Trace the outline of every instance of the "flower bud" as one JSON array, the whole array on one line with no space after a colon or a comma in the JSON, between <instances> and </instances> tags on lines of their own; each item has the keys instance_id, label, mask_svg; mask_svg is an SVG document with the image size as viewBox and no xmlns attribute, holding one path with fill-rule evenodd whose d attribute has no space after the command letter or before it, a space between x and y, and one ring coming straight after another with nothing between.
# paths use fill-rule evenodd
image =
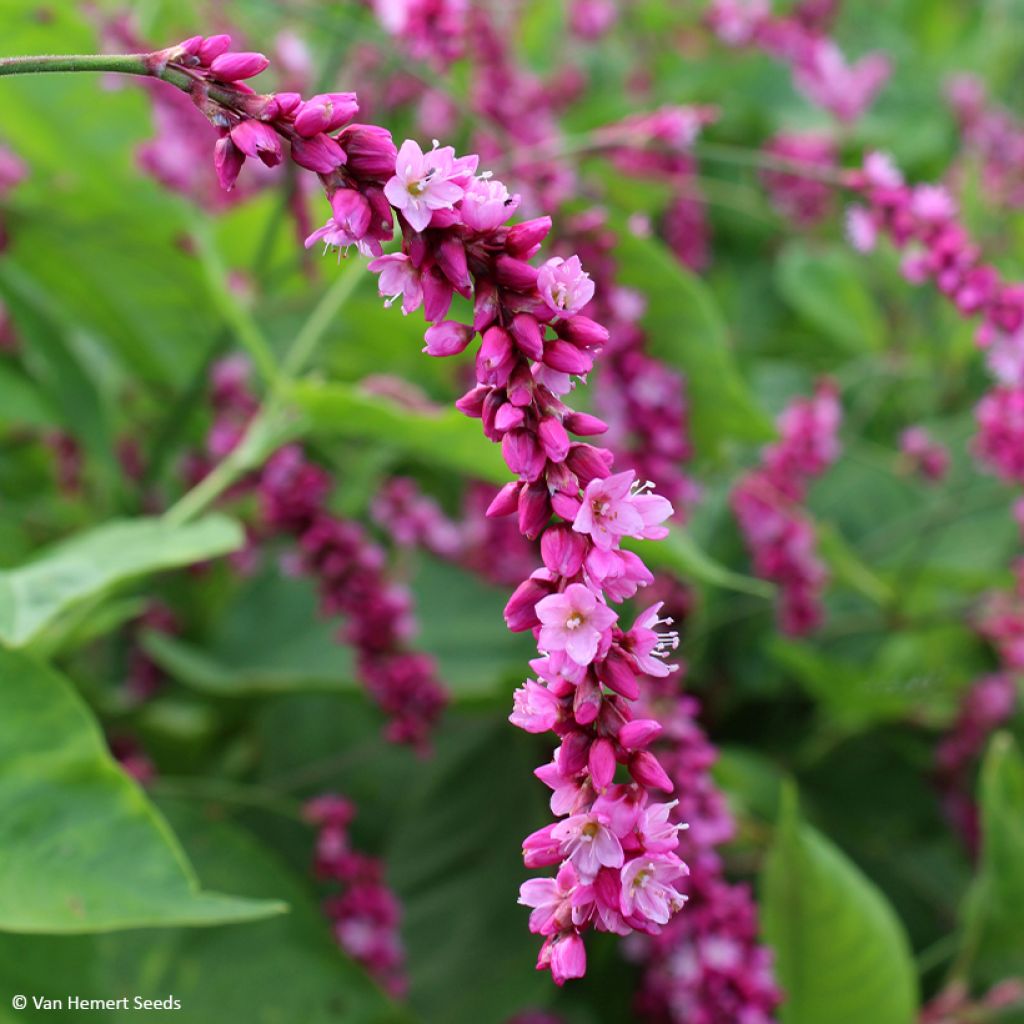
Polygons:
<instances>
[{"instance_id":1,"label":"flower bud","mask_svg":"<svg viewBox=\"0 0 1024 1024\"><path fill-rule=\"evenodd\" d=\"M591 744L588 760L588 766L592 783L595 789L600 792L610 785L615 775L616 765L614 747L609 739L602 737Z\"/></svg>"},{"instance_id":2,"label":"flower bud","mask_svg":"<svg viewBox=\"0 0 1024 1024\"><path fill-rule=\"evenodd\" d=\"M233 188L245 160L245 156L232 141L230 135L223 135L216 143L214 149L214 159L215 169L219 183L224 190L228 191Z\"/></svg>"},{"instance_id":3,"label":"flower bud","mask_svg":"<svg viewBox=\"0 0 1024 1024\"><path fill-rule=\"evenodd\" d=\"M513 319L511 326L511 332L520 351L530 359L538 361L542 358L544 349L543 334L538 321L531 315L524 313L519 313Z\"/></svg>"},{"instance_id":4,"label":"flower bud","mask_svg":"<svg viewBox=\"0 0 1024 1024\"><path fill-rule=\"evenodd\" d=\"M558 334L575 345L596 348L605 344L609 336L607 329L595 321L583 315L576 315L558 323Z\"/></svg>"},{"instance_id":5,"label":"flower bud","mask_svg":"<svg viewBox=\"0 0 1024 1024\"><path fill-rule=\"evenodd\" d=\"M593 479L599 478L604 479L610 475L610 464L603 454L604 450L588 444L571 444L566 460L567 467L577 476L581 487L585 488Z\"/></svg>"},{"instance_id":6,"label":"flower bud","mask_svg":"<svg viewBox=\"0 0 1024 1024\"><path fill-rule=\"evenodd\" d=\"M435 255L439 267L456 291L467 298L472 297L472 282L468 269L465 249L461 241L451 236L446 236L436 250Z\"/></svg>"},{"instance_id":7,"label":"flower bud","mask_svg":"<svg viewBox=\"0 0 1024 1024\"><path fill-rule=\"evenodd\" d=\"M473 325L479 332L493 324L497 317L499 302L497 291L493 282L487 279L481 279L477 281Z\"/></svg>"},{"instance_id":8,"label":"flower bud","mask_svg":"<svg viewBox=\"0 0 1024 1024\"><path fill-rule=\"evenodd\" d=\"M576 687L573 697L573 704L574 718L579 725L586 726L594 722L599 716L602 703L602 691L591 674L587 673Z\"/></svg>"},{"instance_id":9,"label":"flower bud","mask_svg":"<svg viewBox=\"0 0 1024 1024\"><path fill-rule=\"evenodd\" d=\"M245 119L230 130L231 140L248 157L259 158L266 166L275 166L281 162L282 152L280 140L274 130L268 124L252 119Z\"/></svg>"},{"instance_id":10,"label":"flower bud","mask_svg":"<svg viewBox=\"0 0 1024 1024\"><path fill-rule=\"evenodd\" d=\"M354 124L346 127L338 134L338 141L348 156L350 170L358 176L383 182L394 174L397 157L397 151L389 132L381 127L370 125Z\"/></svg>"},{"instance_id":11,"label":"flower bud","mask_svg":"<svg viewBox=\"0 0 1024 1024\"><path fill-rule=\"evenodd\" d=\"M635 671L631 662L617 647L613 646L609 650L604 660L596 665L597 676L605 686L629 700L635 700L641 695Z\"/></svg>"},{"instance_id":12,"label":"flower bud","mask_svg":"<svg viewBox=\"0 0 1024 1024\"><path fill-rule=\"evenodd\" d=\"M538 437L545 454L554 462L563 462L567 455L570 447L569 438L562 424L556 417L549 416L542 419L538 428Z\"/></svg>"},{"instance_id":13,"label":"flower bud","mask_svg":"<svg viewBox=\"0 0 1024 1024\"><path fill-rule=\"evenodd\" d=\"M216 77L222 80L231 82L250 78L259 74L269 66L270 60L262 53L248 52L225 52L214 58L210 63L210 71Z\"/></svg>"},{"instance_id":14,"label":"flower bud","mask_svg":"<svg viewBox=\"0 0 1024 1024\"><path fill-rule=\"evenodd\" d=\"M627 750L635 750L645 748L662 732L662 726L657 721L650 719L636 719L623 725L619 730L617 738L620 744Z\"/></svg>"},{"instance_id":15,"label":"flower bud","mask_svg":"<svg viewBox=\"0 0 1024 1024\"><path fill-rule=\"evenodd\" d=\"M431 323L445 318L451 305L453 294L453 290L450 284L444 277L436 266L431 266L421 277L424 299L424 315Z\"/></svg>"},{"instance_id":16,"label":"flower bud","mask_svg":"<svg viewBox=\"0 0 1024 1024\"><path fill-rule=\"evenodd\" d=\"M537 479L543 471L545 463L545 456L534 435L523 428L507 432L502 439L502 454L510 470L514 473L531 482Z\"/></svg>"},{"instance_id":17,"label":"flower bud","mask_svg":"<svg viewBox=\"0 0 1024 1024\"><path fill-rule=\"evenodd\" d=\"M512 514L517 510L519 501L519 492L522 486L520 482L514 481L506 484L499 490L489 505L485 513L487 518L501 518Z\"/></svg>"},{"instance_id":18,"label":"flower bud","mask_svg":"<svg viewBox=\"0 0 1024 1024\"><path fill-rule=\"evenodd\" d=\"M547 343L544 348L543 361L545 365L555 370L566 373L580 375L588 373L592 369L593 363L592 355L559 338Z\"/></svg>"},{"instance_id":19,"label":"flower bud","mask_svg":"<svg viewBox=\"0 0 1024 1024\"><path fill-rule=\"evenodd\" d=\"M497 280L499 284L517 291L528 291L535 286L538 272L536 268L525 262L502 254L495 262Z\"/></svg>"},{"instance_id":20,"label":"flower bud","mask_svg":"<svg viewBox=\"0 0 1024 1024\"><path fill-rule=\"evenodd\" d=\"M424 337L426 344L423 351L429 355L437 357L445 357L455 355L465 350L475 334L471 327L454 321L443 321L428 328Z\"/></svg>"},{"instance_id":21,"label":"flower bud","mask_svg":"<svg viewBox=\"0 0 1024 1024\"><path fill-rule=\"evenodd\" d=\"M631 774L636 781L646 788L656 788L669 793L673 792L674 785L655 756L647 750L635 752L630 759L628 767Z\"/></svg>"},{"instance_id":22,"label":"flower bud","mask_svg":"<svg viewBox=\"0 0 1024 1024\"><path fill-rule=\"evenodd\" d=\"M590 436L602 434L608 430L608 425L602 420L595 416L582 412L572 411L566 415L563 421L565 426L568 431L578 436Z\"/></svg>"},{"instance_id":23,"label":"flower bud","mask_svg":"<svg viewBox=\"0 0 1024 1024\"><path fill-rule=\"evenodd\" d=\"M224 33L208 37L200 42L196 54L203 65L208 66L216 59L227 52L230 48L232 40L230 35Z\"/></svg>"},{"instance_id":24,"label":"flower bud","mask_svg":"<svg viewBox=\"0 0 1024 1024\"><path fill-rule=\"evenodd\" d=\"M359 108L356 95L350 92L340 93L319 94L304 102L295 117L295 127L297 132L304 137L310 137L321 132L328 132L336 130L351 119L358 112Z\"/></svg>"},{"instance_id":25,"label":"flower bud","mask_svg":"<svg viewBox=\"0 0 1024 1024\"><path fill-rule=\"evenodd\" d=\"M516 224L510 228L506 240L506 250L511 256L521 259L528 259L535 255L544 239L550 231L552 224L551 217L544 216Z\"/></svg>"},{"instance_id":26,"label":"flower bud","mask_svg":"<svg viewBox=\"0 0 1024 1024\"><path fill-rule=\"evenodd\" d=\"M472 418L481 418L483 405L486 398L491 393L492 389L486 386L476 386L454 402L456 408L466 416Z\"/></svg>"},{"instance_id":27,"label":"flower bud","mask_svg":"<svg viewBox=\"0 0 1024 1024\"><path fill-rule=\"evenodd\" d=\"M573 731L566 735L555 753L555 761L562 775L571 778L587 768L591 737L587 732Z\"/></svg>"},{"instance_id":28,"label":"flower bud","mask_svg":"<svg viewBox=\"0 0 1024 1024\"><path fill-rule=\"evenodd\" d=\"M510 430L520 427L524 421L525 417L524 409L507 402L501 405L496 414L494 423L496 430L503 434Z\"/></svg>"},{"instance_id":29,"label":"flower bud","mask_svg":"<svg viewBox=\"0 0 1024 1024\"><path fill-rule=\"evenodd\" d=\"M334 140L325 134L320 134L308 139L293 138L291 145L292 158L299 166L319 174L328 174L346 163L346 155Z\"/></svg>"},{"instance_id":30,"label":"flower bud","mask_svg":"<svg viewBox=\"0 0 1024 1024\"><path fill-rule=\"evenodd\" d=\"M523 487L519 494L518 515L518 527L521 534L530 539L535 539L551 518L552 505L547 489L542 485L532 485L528 487Z\"/></svg>"},{"instance_id":31,"label":"flower bud","mask_svg":"<svg viewBox=\"0 0 1024 1024\"><path fill-rule=\"evenodd\" d=\"M557 524L546 530L541 540L541 553L544 564L551 572L563 577L574 577L582 568L588 545L585 535L575 531L567 524Z\"/></svg>"},{"instance_id":32,"label":"flower bud","mask_svg":"<svg viewBox=\"0 0 1024 1024\"><path fill-rule=\"evenodd\" d=\"M537 603L553 591L553 585L531 577L519 585L510 598L504 610L504 616L508 629L513 632L522 632L533 628L540 624L535 609Z\"/></svg>"}]
</instances>

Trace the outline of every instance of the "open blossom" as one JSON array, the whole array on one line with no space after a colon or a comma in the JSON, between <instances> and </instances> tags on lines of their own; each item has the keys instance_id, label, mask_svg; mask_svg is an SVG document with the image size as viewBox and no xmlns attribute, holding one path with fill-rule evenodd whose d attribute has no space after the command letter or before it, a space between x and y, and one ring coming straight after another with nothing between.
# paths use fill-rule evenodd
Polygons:
<instances>
[{"instance_id":1,"label":"open blossom","mask_svg":"<svg viewBox=\"0 0 1024 1024\"><path fill-rule=\"evenodd\" d=\"M451 147L435 148L425 154L414 140L406 140L398 151L395 174L384 186L384 194L395 209L399 210L414 230L422 231L430 224L434 211L452 208L463 197L464 188L452 179L465 170L457 167Z\"/></svg>"},{"instance_id":2,"label":"open blossom","mask_svg":"<svg viewBox=\"0 0 1024 1024\"><path fill-rule=\"evenodd\" d=\"M571 316L577 313L590 302L594 294L595 287L589 275L583 269L578 256L573 256L567 260L557 257L550 258L540 269L537 278L537 285L542 297L552 311L560 315Z\"/></svg>"},{"instance_id":3,"label":"open blossom","mask_svg":"<svg viewBox=\"0 0 1024 1024\"><path fill-rule=\"evenodd\" d=\"M687 873L686 865L671 853L659 857L635 858L622 871L621 913L627 918L636 914L659 925L667 924L672 915L683 906L685 899L671 884Z\"/></svg>"},{"instance_id":4,"label":"open blossom","mask_svg":"<svg viewBox=\"0 0 1024 1024\"><path fill-rule=\"evenodd\" d=\"M603 478L596 478L587 485L582 502L573 522L573 528L579 532L589 534L598 547L607 550L617 546L620 539L627 536L654 539L666 536L667 530L659 525L671 515L671 505L665 498L634 488L635 472L630 470Z\"/></svg>"},{"instance_id":5,"label":"open blossom","mask_svg":"<svg viewBox=\"0 0 1024 1024\"><path fill-rule=\"evenodd\" d=\"M561 594L553 594L538 602L535 610L542 626L538 640L543 650L563 651L579 665L588 665L593 661L606 632L617 619L617 614L601 602L589 588L581 584L572 584Z\"/></svg>"},{"instance_id":6,"label":"open blossom","mask_svg":"<svg viewBox=\"0 0 1024 1024\"><path fill-rule=\"evenodd\" d=\"M591 813L572 816L557 824L552 831L552 837L561 843L563 854L576 869L582 879L589 881L594 879L602 867L621 868L624 860L623 850L619 838L609 826L610 822L600 815Z\"/></svg>"}]
</instances>

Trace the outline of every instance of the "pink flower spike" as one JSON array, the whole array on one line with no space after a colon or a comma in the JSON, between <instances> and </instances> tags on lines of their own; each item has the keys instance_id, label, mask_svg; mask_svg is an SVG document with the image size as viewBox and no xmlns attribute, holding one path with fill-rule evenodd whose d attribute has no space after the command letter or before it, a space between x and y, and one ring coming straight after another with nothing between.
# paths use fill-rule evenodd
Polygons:
<instances>
[{"instance_id":1,"label":"pink flower spike","mask_svg":"<svg viewBox=\"0 0 1024 1024\"><path fill-rule=\"evenodd\" d=\"M562 316L571 317L587 305L594 295L595 287L589 275L583 270L579 257L574 255L567 260L557 257L551 258L541 267L537 277L537 288L545 302L553 312Z\"/></svg>"},{"instance_id":2,"label":"pink flower spike","mask_svg":"<svg viewBox=\"0 0 1024 1024\"><path fill-rule=\"evenodd\" d=\"M432 150L425 155L415 140L406 140L398 151L394 176L384 185L385 194L391 204L402 213L409 225L416 231L422 231L429 225L434 210L450 209L463 197L464 189L449 179L457 173L450 147Z\"/></svg>"},{"instance_id":3,"label":"pink flower spike","mask_svg":"<svg viewBox=\"0 0 1024 1024\"><path fill-rule=\"evenodd\" d=\"M227 52L215 57L210 64L210 70L214 76L224 81L236 81L250 78L259 74L269 66L270 61L266 56L260 53L248 52Z\"/></svg>"},{"instance_id":4,"label":"pink flower spike","mask_svg":"<svg viewBox=\"0 0 1024 1024\"><path fill-rule=\"evenodd\" d=\"M550 594L536 605L536 614L542 625L539 640L540 647L547 651L563 651L580 666L589 665L595 659L603 636L617 620L617 614L605 604L601 603L590 589L581 584L570 584L562 594Z\"/></svg>"}]
</instances>

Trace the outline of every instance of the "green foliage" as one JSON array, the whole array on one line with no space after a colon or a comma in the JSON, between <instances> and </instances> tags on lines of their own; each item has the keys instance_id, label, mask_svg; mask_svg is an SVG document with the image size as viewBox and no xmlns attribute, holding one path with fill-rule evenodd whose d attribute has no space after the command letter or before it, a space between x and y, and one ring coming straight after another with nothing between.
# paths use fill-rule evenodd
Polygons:
<instances>
[{"instance_id":1,"label":"green foliage","mask_svg":"<svg viewBox=\"0 0 1024 1024\"><path fill-rule=\"evenodd\" d=\"M10 647L25 647L81 604L97 600L116 585L155 571L189 565L230 552L242 545L243 536L238 524L222 516L212 516L190 525L170 526L160 519L138 519L109 523L57 544L24 567L0 572L0 641Z\"/></svg>"},{"instance_id":2,"label":"green foliage","mask_svg":"<svg viewBox=\"0 0 1024 1024\"><path fill-rule=\"evenodd\" d=\"M195 875L163 818L114 762L90 713L64 677L19 653L0 651L0 701L4 710L0 734L0 930L24 933L84 933L126 928L216 924L257 919L282 912L284 905L275 901L245 899L200 890Z\"/></svg>"},{"instance_id":3,"label":"green foliage","mask_svg":"<svg viewBox=\"0 0 1024 1024\"><path fill-rule=\"evenodd\" d=\"M793 788L784 792L775 839L765 864L761 895L764 934L776 953L779 981L787 996L780 1013L781 1024L819 1024L825 1020L839 1024L861 1024L868 1019L883 1024L912 1024L916 1017L918 989L907 937L886 898L835 846L800 819Z\"/></svg>"}]
</instances>

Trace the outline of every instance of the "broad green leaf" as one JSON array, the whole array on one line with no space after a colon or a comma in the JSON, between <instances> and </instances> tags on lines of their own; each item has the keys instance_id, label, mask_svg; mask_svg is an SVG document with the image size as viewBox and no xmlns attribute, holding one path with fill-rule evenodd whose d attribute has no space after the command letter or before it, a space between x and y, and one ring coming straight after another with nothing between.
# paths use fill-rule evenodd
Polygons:
<instances>
[{"instance_id":1,"label":"broad green leaf","mask_svg":"<svg viewBox=\"0 0 1024 1024\"><path fill-rule=\"evenodd\" d=\"M913 1024L918 1002L915 971L908 940L899 921L883 894L829 841L800 819L794 791L784 790L776 836L764 866L761 894L764 935L775 951L778 978L786 997L780 1011L781 1024Z\"/></svg>"},{"instance_id":2,"label":"broad green leaf","mask_svg":"<svg viewBox=\"0 0 1024 1024\"><path fill-rule=\"evenodd\" d=\"M225 807L169 799L160 804L182 840L205 885L234 887L258 901L272 894L286 897L292 912L268 921L197 931L173 929L95 936L0 936L0 985L5 993L33 992L66 998L69 991L88 998L135 997L166 1000L171 995L181 1003L179 1011L131 1008L88 1014L90 1020L156 1022L178 1017L192 1024L307 1022L311 1024L412 1024L411 1014L392 1003L357 964L347 958L332 940L327 922L312 896L310 882L284 866L272 852L239 827L223 820ZM0 1021L18 1022L7 997L0 1004ZM59 1017L78 1016L65 1010Z\"/></svg>"},{"instance_id":3,"label":"broad green leaf","mask_svg":"<svg viewBox=\"0 0 1024 1024\"><path fill-rule=\"evenodd\" d=\"M885 325L875 302L863 281L859 264L854 254L839 245L812 247L805 242L793 240L784 247L776 263L776 280L779 291L786 302L811 326L819 330L830 340L855 353L878 350L883 347L885 339Z\"/></svg>"},{"instance_id":4,"label":"broad green leaf","mask_svg":"<svg viewBox=\"0 0 1024 1024\"><path fill-rule=\"evenodd\" d=\"M319 607L315 586L308 579L287 576L271 563L261 573L247 581L222 615L213 618L207 632L194 643L149 631L142 640L148 652L171 677L202 692L223 697L246 697L294 692L340 692L358 688L350 647L339 641L340 619L324 617Z\"/></svg>"},{"instance_id":5,"label":"broad green leaf","mask_svg":"<svg viewBox=\"0 0 1024 1024\"><path fill-rule=\"evenodd\" d=\"M1024 778L1024 760L1012 737L1005 732L993 737L982 766L979 791L982 833L980 866L965 906L962 954L972 980L978 984L992 984L1019 973L1024 962Z\"/></svg>"},{"instance_id":6,"label":"broad green leaf","mask_svg":"<svg viewBox=\"0 0 1024 1024\"><path fill-rule=\"evenodd\" d=\"M771 583L735 572L718 562L705 552L686 529L671 526L668 537L655 541L632 541L626 545L637 552L651 568L669 570L685 581L696 580L714 587L753 595L770 599L776 589Z\"/></svg>"},{"instance_id":7,"label":"broad green leaf","mask_svg":"<svg viewBox=\"0 0 1024 1024\"><path fill-rule=\"evenodd\" d=\"M430 413L410 410L387 398L370 394L351 384L338 382L324 383L305 381L292 386L290 393L309 418L313 431L356 441L371 441L396 450L404 455L422 462L497 483L504 483L511 477L501 457L500 449L482 435L479 424L453 408Z\"/></svg>"},{"instance_id":8,"label":"broad green leaf","mask_svg":"<svg viewBox=\"0 0 1024 1024\"><path fill-rule=\"evenodd\" d=\"M216 514L184 526L173 527L156 518L110 522L51 547L37 559L16 569L0 572L0 642L10 647L24 647L78 604L101 595L118 583L160 570L189 565L230 552L241 546L244 538L238 523Z\"/></svg>"},{"instance_id":9,"label":"broad green leaf","mask_svg":"<svg viewBox=\"0 0 1024 1024\"><path fill-rule=\"evenodd\" d=\"M65 678L18 652L0 652L0 930L24 933L77 933L175 925L209 925L262 918L285 910L279 902L250 900L201 891L190 866L168 826L135 783L116 765L91 714Z\"/></svg>"},{"instance_id":10,"label":"broad green leaf","mask_svg":"<svg viewBox=\"0 0 1024 1024\"><path fill-rule=\"evenodd\" d=\"M707 285L683 267L657 240L639 238L626 229L620 232L617 250L620 282L639 291L648 302L643 323L649 334L649 352L686 375L686 390L691 412L691 426L697 452L712 452L726 440L763 441L773 437L772 425L755 401L736 366L726 325Z\"/></svg>"}]
</instances>

